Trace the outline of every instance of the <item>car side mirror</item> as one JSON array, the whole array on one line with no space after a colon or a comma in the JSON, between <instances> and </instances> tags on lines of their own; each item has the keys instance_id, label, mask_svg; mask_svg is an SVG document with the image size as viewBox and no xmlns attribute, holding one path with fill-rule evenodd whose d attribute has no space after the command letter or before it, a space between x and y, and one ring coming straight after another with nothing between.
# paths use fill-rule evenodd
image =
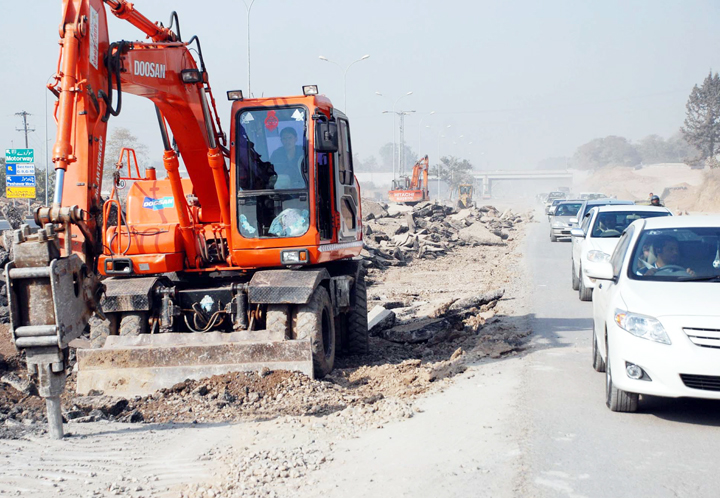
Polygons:
<instances>
[{"instance_id":1,"label":"car side mirror","mask_svg":"<svg viewBox=\"0 0 720 498\"><path fill-rule=\"evenodd\" d=\"M578 228L572 228L570 231L572 237L585 237L585 233L582 229Z\"/></svg>"},{"instance_id":2,"label":"car side mirror","mask_svg":"<svg viewBox=\"0 0 720 498\"><path fill-rule=\"evenodd\" d=\"M334 153L338 151L338 132L337 123L333 121L317 121L315 128L315 147L316 151L321 152Z\"/></svg>"},{"instance_id":3,"label":"car side mirror","mask_svg":"<svg viewBox=\"0 0 720 498\"><path fill-rule=\"evenodd\" d=\"M573 223L577 224L578 223L578 219L576 218L570 218L569 221L569 223Z\"/></svg>"},{"instance_id":4,"label":"car side mirror","mask_svg":"<svg viewBox=\"0 0 720 498\"><path fill-rule=\"evenodd\" d=\"M589 266L585 270L588 277L593 278L597 280L615 280L612 264L606 261L604 262L600 262Z\"/></svg>"}]
</instances>

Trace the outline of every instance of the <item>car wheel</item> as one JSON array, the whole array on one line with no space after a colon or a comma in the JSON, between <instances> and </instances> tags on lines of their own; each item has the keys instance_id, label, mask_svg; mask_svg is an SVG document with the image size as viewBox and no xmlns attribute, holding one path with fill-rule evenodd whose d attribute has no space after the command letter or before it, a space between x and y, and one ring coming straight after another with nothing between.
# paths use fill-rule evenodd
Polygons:
<instances>
[{"instance_id":1,"label":"car wheel","mask_svg":"<svg viewBox=\"0 0 720 498\"><path fill-rule=\"evenodd\" d=\"M571 279L572 283L572 289L576 291L579 290L579 281L576 275L576 273L574 265L574 261L573 260L572 267L572 275Z\"/></svg>"},{"instance_id":2,"label":"car wheel","mask_svg":"<svg viewBox=\"0 0 720 498\"><path fill-rule=\"evenodd\" d=\"M592 348L593 354L593 369L597 372L606 372L606 366L605 362L601 356L597 344L597 336L593 327L593 343Z\"/></svg>"},{"instance_id":3,"label":"car wheel","mask_svg":"<svg viewBox=\"0 0 720 498\"><path fill-rule=\"evenodd\" d=\"M606 366L606 405L611 411L618 412L636 412L638 409L638 401L639 395L635 393L629 393L621 390L615 387L612 381L612 376L609 358L610 358L610 354L609 343L607 347L608 354L607 355L608 360Z\"/></svg>"},{"instance_id":4,"label":"car wheel","mask_svg":"<svg viewBox=\"0 0 720 498\"><path fill-rule=\"evenodd\" d=\"M579 299L582 301L591 301L592 297L592 293L593 289L585 287L584 283L584 279L582 273L582 267L580 267L579 288L578 287L579 293Z\"/></svg>"}]
</instances>

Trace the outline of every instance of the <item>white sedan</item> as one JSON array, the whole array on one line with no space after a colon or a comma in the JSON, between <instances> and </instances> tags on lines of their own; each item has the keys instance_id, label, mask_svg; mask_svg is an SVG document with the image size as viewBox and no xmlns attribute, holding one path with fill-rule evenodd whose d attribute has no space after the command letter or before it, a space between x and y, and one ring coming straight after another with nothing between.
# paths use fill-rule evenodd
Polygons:
<instances>
[{"instance_id":1,"label":"white sedan","mask_svg":"<svg viewBox=\"0 0 720 498\"><path fill-rule=\"evenodd\" d=\"M587 273L598 282L593 297L593 366L598 372L606 371L606 404L613 411L632 412L637 410L639 394L672 397L688 397L720 399L720 277L720 216L690 216L646 219L635 221L623 234L609 262L598 263Z\"/></svg>"},{"instance_id":2,"label":"white sedan","mask_svg":"<svg viewBox=\"0 0 720 498\"><path fill-rule=\"evenodd\" d=\"M601 262L608 261L614 249L623 230L637 219L665 216L672 216L671 212L666 207L658 207L629 205L606 205L592 208L584 219L580 228L571 229L571 233L573 237L572 256L572 290L578 290L579 299L583 301L591 300L595 282L587 274L587 270Z\"/></svg>"}]
</instances>

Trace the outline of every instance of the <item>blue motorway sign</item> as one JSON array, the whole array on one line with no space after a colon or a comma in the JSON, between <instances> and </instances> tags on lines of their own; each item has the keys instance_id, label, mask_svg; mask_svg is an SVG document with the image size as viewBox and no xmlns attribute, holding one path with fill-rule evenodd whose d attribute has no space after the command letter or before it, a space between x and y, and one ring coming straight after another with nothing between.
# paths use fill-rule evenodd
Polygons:
<instances>
[{"instance_id":1,"label":"blue motorway sign","mask_svg":"<svg viewBox=\"0 0 720 498\"><path fill-rule=\"evenodd\" d=\"M6 186L11 187L34 187L36 184L35 180L35 176L31 175L6 175Z\"/></svg>"},{"instance_id":2,"label":"blue motorway sign","mask_svg":"<svg viewBox=\"0 0 720 498\"><path fill-rule=\"evenodd\" d=\"M6 175L35 175L35 169L34 164L26 164L6 163Z\"/></svg>"}]
</instances>

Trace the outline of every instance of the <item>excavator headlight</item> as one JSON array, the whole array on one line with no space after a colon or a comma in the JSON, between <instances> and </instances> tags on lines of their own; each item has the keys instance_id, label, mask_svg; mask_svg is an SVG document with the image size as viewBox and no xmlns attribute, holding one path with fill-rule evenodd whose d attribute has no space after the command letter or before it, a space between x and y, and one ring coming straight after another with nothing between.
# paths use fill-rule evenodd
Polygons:
<instances>
[{"instance_id":1,"label":"excavator headlight","mask_svg":"<svg viewBox=\"0 0 720 498\"><path fill-rule=\"evenodd\" d=\"M197 69L186 69L181 71L181 78L183 83L190 84L198 83L202 82L202 73Z\"/></svg>"},{"instance_id":2,"label":"excavator headlight","mask_svg":"<svg viewBox=\"0 0 720 498\"><path fill-rule=\"evenodd\" d=\"M243 94L242 90L233 90L231 91L227 91L227 97L229 101L233 101L237 100L242 101L244 97L243 98Z\"/></svg>"},{"instance_id":3,"label":"excavator headlight","mask_svg":"<svg viewBox=\"0 0 720 498\"><path fill-rule=\"evenodd\" d=\"M306 85L302 87L303 89L303 94L306 96L313 95L317 95L318 93L318 89L317 85Z\"/></svg>"},{"instance_id":4,"label":"excavator headlight","mask_svg":"<svg viewBox=\"0 0 720 498\"><path fill-rule=\"evenodd\" d=\"M309 255L307 249L301 250L286 250L281 252L281 264L286 265L290 265L305 264L309 263Z\"/></svg>"}]
</instances>

